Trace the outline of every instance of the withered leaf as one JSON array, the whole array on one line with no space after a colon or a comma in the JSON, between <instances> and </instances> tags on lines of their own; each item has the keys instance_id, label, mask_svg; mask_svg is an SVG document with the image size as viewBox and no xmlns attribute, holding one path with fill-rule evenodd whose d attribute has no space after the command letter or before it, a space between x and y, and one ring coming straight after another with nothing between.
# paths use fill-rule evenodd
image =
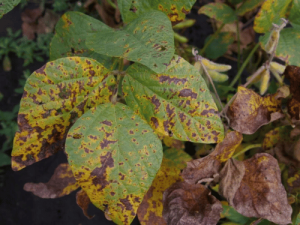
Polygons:
<instances>
[{"instance_id":1,"label":"withered leaf","mask_svg":"<svg viewBox=\"0 0 300 225\"><path fill-rule=\"evenodd\" d=\"M253 91L242 86L239 86L238 89L237 96L229 108L227 115L230 120L230 126L235 130L240 132L244 134L252 134L256 132L258 128L275 120L282 118L283 116L281 109L281 97L287 97L283 95L282 90L278 90L278 92L272 95L268 95L264 97L260 96Z\"/></svg>"},{"instance_id":2,"label":"withered leaf","mask_svg":"<svg viewBox=\"0 0 300 225\"><path fill-rule=\"evenodd\" d=\"M217 145L215 149L212 153L207 156L203 158L197 159L187 163L187 168L182 171L182 176L186 182L191 183L196 183L206 178L211 178L218 173L221 168L221 164L231 158L236 149L242 141L242 134L233 130L232 132L227 133L223 141Z\"/></svg>"},{"instance_id":3,"label":"withered leaf","mask_svg":"<svg viewBox=\"0 0 300 225\"><path fill-rule=\"evenodd\" d=\"M163 199L164 208L163 211L163 216L167 223L167 224L186 225L212 225L216 224L220 218L220 214L222 211L222 206L220 202L213 196L211 194L208 188L200 184L189 184L185 182L180 182L174 184L164 192Z\"/></svg>"},{"instance_id":4,"label":"withered leaf","mask_svg":"<svg viewBox=\"0 0 300 225\"><path fill-rule=\"evenodd\" d=\"M77 189L79 185L76 181L74 176L73 175L71 168L68 163L61 163L55 170L53 175L50 180L46 183L26 183L24 186L24 190L30 192L31 192L35 195L41 198L56 198L64 196L69 194L73 191Z\"/></svg>"},{"instance_id":5,"label":"withered leaf","mask_svg":"<svg viewBox=\"0 0 300 225\"><path fill-rule=\"evenodd\" d=\"M162 162L161 167L152 183L152 184L139 207L137 213L139 221L142 225L167 225L166 221L162 218L163 206L163 195L164 191L177 181L181 181L182 179L180 176L180 170L177 165L167 158L163 158Z\"/></svg>"},{"instance_id":6,"label":"withered leaf","mask_svg":"<svg viewBox=\"0 0 300 225\"><path fill-rule=\"evenodd\" d=\"M282 127L278 127L270 131L266 134L265 135L262 146L264 150L267 150L273 148L278 142L285 141L290 139L290 133L292 129L292 127L290 126L280 126Z\"/></svg>"},{"instance_id":7,"label":"withered leaf","mask_svg":"<svg viewBox=\"0 0 300 225\"><path fill-rule=\"evenodd\" d=\"M88 196L84 190L81 190L76 193L76 201L77 205L81 208L84 214L88 219L92 219L94 216L94 215L92 216L88 214L88 207L91 202Z\"/></svg>"},{"instance_id":8,"label":"withered leaf","mask_svg":"<svg viewBox=\"0 0 300 225\"><path fill-rule=\"evenodd\" d=\"M287 194L281 182L281 172L277 160L269 154L264 153L260 153L255 155L251 158L241 162L233 159L230 159L220 173L220 192L236 210L244 216L251 217L263 218L275 223L282 224L286 224L291 223L292 208L288 203Z\"/></svg>"}]
</instances>

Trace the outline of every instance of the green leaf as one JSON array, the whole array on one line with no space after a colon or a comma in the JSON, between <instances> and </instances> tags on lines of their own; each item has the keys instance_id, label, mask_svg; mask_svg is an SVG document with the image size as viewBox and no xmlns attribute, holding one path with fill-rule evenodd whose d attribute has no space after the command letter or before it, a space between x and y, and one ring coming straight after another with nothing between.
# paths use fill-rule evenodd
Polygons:
<instances>
[{"instance_id":1,"label":"green leaf","mask_svg":"<svg viewBox=\"0 0 300 225\"><path fill-rule=\"evenodd\" d=\"M280 18L285 18L291 2L293 1L291 0L266 0L262 5L261 9L255 17L254 23L254 27L255 32L260 33L265 33L269 31L272 27L272 23L279 24L280 22Z\"/></svg>"},{"instance_id":2,"label":"green leaf","mask_svg":"<svg viewBox=\"0 0 300 225\"><path fill-rule=\"evenodd\" d=\"M236 10L236 12L239 16L243 16L246 13L253 10L261 5L262 5L265 0L248 0L244 1L242 5Z\"/></svg>"},{"instance_id":3,"label":"green leaf","mask_svg":"<svg viewBox=\"0 0 300 225\"><path fill-rule=\"evenodd\" d=\"M191 161L193 158L187 153L183 150L181 149L169 148L164 151L164 157L172 161L176 166L178 168L181 170L185 168L186 168L187 164L185 163Z\"/></svg>"},{"instance_id":4,"label":"green leaf","mask_svg":"<svg viewBox=\"0 0 300 225\"><path fill-rule=\"evenodd\" d=\"M300 30L293 28L285 28L280 32L280 36L277 48L276 49L276 56L287 63L289 65L300 66L300 61L298 60L300 57ZM260 38L260 43L262 48L265 49L265 45L266 45L268 40L271 33L269 32Z\"/></svg>"},{"instance_id":5,"label":"green leaf","mask_svg":"<svg viewBox=\"0 0 300 225\"><path fill-rule=\"evenodd\" d=\"M169 63L174 53L174 35L170 21L167 18L164 14L158 11L152 11L146 13L134 20L122 30L115 30L111 28L106 29L105 31L97 32L88 36L86 40L86 45L91 49L96 52L110 56L116 57L120 57L143 64L156 72L163 72L166 68L165 64Z\"/></svg>"},{"instance_id":6,"label":"green leaf","mask_svg":"<svg viewBox=\"0 0 300 225\"><path fill-rule=\"evenodd\" d=\"M217 108L207 87L205 82L196 68L179 56L175 56L168 65L166 71L160 74L155 73L146 67L136 63L129 67L123 81L123 90L126 103L137 113L147 120L150 125L156 132L165 136L169 136L179 140L208 143L221 142L224 135L223 126L217 111Z\"/></svg>"},{"instance_id":7,"label":"green leaf","mask_svg":"<svg viewBox=\"0 0 300 225\"><path fill-rule=\"evenodd\" d=\"M11 163L11 157L10 157L6 154L4 152L0 152L0 167L3 166L10 165Z\"/></svg>"},{"instance_id":8,"label":"green leaf","mask_svg":"<svg viewBox=\"0 0 300 225\"><path fill-rule=\"evenodd\" d=\"M113 221L118 224L130 224L136 214L138 207L142 201L160 167L163 155L161 142L153 132L149 125L137 115L127 106L120 103L115 104L107 103L93 108L82 116L74 125L69 132L66 141L66 150L68 157L68 161L71 166L76 179L87 194L94 205L107 213Z\"/></svg>"},{"instance_id":9,"label":"green leaf","mask_svg":"<svg viewBox=\"0 0 300 225\"><path fill-rule=\"evenodd\" d=\"M57 23L55 31L55 35L52 40L50 46L50 60L53 60L65 57L76 56L87 57L92 58L103 64L106 68L110 68L112 62L112 58L92 51L86 46L85 41L88 34L96 32L103 32L109 28L103 23L93 18L82 13L76 12L66 12Z\"/></svg>"},{"instance_id":10,"label":"green leaf","mask_svg":"<svg viewBox=\"0 0 300 225\"><path fill-rule=\"evenodd\" d=\"M197 12L200 14L204 14L208 16L209 17L226 24L229 23L233 23L237 18L235 14L234 10L227 5L223 3L209 3L200 8L201 9Z\"/></svg>"},{"instance_id":11,"label":"green leaf","mask_svg":"<svg viewBox=\"0 0 300 225\"><path fill-rule=\"evenodd\" d=\"M299 225L300 223L300 213L297 214L299 215L297 215L295 223L292 224Z\"/></svg>"},{"instance_id":12,"label":"green leaf","mask_svg":"<svg viewBox=\"0 0 300 225\"><path fill-rule=\"evenodd\" d=\"M298 0L293 0L292 6L290 12L288 20L289 20L289 21L292 25L294 27L298 29L300 29L300 1Z\"/></svg>"},{"instance_id":13,"label":"green leaf","mask_svg":"<svg viewBox=\"0 0 300 225\"><path fill-rule=\"evenodd\" d=\"M12 166L13 170L19 170L25 167L50 156L58 151L63 149L66 133L75 121L79 117L90 108L101 103L109 102L114 90L115 80L114 76L109 74L108 70L95 60L82 57L70 57L56 60L48 63L44 66L33 73L26 82L22 99L20 105L20 109L18 119L19 131L15 134L14 147L12 153Z\"/></svg>"},{"instance_id":14,"label":"green leaf","mask_svg":"<svg viewBox=\"0 0 300 225\"><path fill-rule=\"evenodd\" d=\"M228 2L235 5L240 3L244 1L245 0L228 0Z\"/></svg>"},{"instance_id":15,"label":"green leaf","mask_svg":"<svg viewBox=\"0 0 300 225\"><path fill-rule=\"evenodd\" d=\"M216 59L226 53L227 50L229 46L230 45L234 42L235 36L235 34L231 32L221 32L223 33L219 33L207 47L205 51L205 56L210 59ZM206 38L205 43L209 40L212 35L211 35Z\"/></svg>"},{"instance_id":16,"label":"green leaf","mask_svg":"<svg viewBox=\"0 0 300 225\"><path fill-rule=\"evenodd\" d=\"M222 217L225 217L231 221L240 224L245 224L251 219L247 217L246 217L239 213L231 206L229 206L227 202L220 202L222 203L223 211L221 214Z\"/></svg>"},{"instance_id":17,"label":"green leaf","mask_svg":"<svg viewBox=\"0 0 300 225\"><path fill-rule=\"evenodd\" d=\"M17 5L20 3L20 0L0 0L0 19L2 18L4 14L8 13L10 11Z\"/></svg>"},{"instance_id":18,"label":"green leaf","mask_svg":"<svg viewBox=\"0 0 300 225\"><path fill-rule=\"evenodd\" d=\"M118 0L118 6L122 16L124 22L127 23L133 20L147 12L153 10L159 10L166 14L172 22L179 22L184 20L186 14L189 13L196 0L179 0L175 1L171 0L166 0L162 1L158 0L145 0L141 1L123 0Z\"/></svg>"}]
</instances>

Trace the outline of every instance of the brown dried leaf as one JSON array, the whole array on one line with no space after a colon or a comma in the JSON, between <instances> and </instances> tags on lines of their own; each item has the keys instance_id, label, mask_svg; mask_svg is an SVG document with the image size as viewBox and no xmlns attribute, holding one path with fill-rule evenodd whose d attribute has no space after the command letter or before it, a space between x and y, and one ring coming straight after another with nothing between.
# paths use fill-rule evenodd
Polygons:
<instances>
[{"instance_id":1,"label":"brown dried leaf","mask_svg":"<svg viewBox=\"0 0 300 225\"><path fill-rule=\"evenodd\" d=\"M182 175L185 181L192 184L193 183L201 182L202 179L211 178L218 173L221 168L221 164L231 158L236 149L242 141L242 134L233 130L232 132L227 133L223 141L217 145L214 151L206 157L194 160L190 162L187 162L187 168L183 170Z\"/></svg>"},{"instance_id":2,"label":"brown dried leaf","mask_svg":"<svg viewBox=\"0 0 300 225\"><path fill-rule=\"evenodd\" d=\"M282 118L284 115L281 110L281 98L287 96L284 96L281 89L278 90L277 93L263 97L260 96L253 91L242 86L239 86L238 89L237 96L229 108L227 115L230 120L230 126L235 130L240 132L244 134L252 134L256 132L258 128L275 120Z\"/></svg>"},{"instance_id":3,"label":"brown dried leaf","mask_svg":"<svg viewBox=\"0 0 300 225\"><path fill-rule=\"evenodd\" d=\"M286 224L291 223L292 208L288 203L287 194L281 182L281 172L277 160L270 155L265 153L261 153L253 156L253 157L242 162L232 159L228 161L220 173L220 177L221 179L219 188L220 192L237 211L243 215L249 217L254 217L267 219L272 222L280 224Z\"/></svg>"},{"instance_id":4,"label":"brown dried leaf","mask_svg":"<svg viewBox=\"0 0 300 225\"><path fill-rule=\"evenodd\" d=\"M174 184L168 189L164 192L163 199L164 206L163 212L163 216L167 223L167 224L186 225L212 225L216 224L220 218L220 214L222 211L222 205L215 197L211 195L210 191L204 186L200 184L189 184L184 182L180 182Z\"/></svg>"},{"instance_id":5,"label":"brown dried leaf","mask_svg":"<svg viewBox=\"0 0 300 225\"><path fill-rule=\"evenodd\" d=\"M88 219L92 219L94 216L94 215L92 216L88 214L88 207L91 202L88 196L84 190L81 190L76 193L76 201L77 205L81 208L84 214Z\"/></svg>"},{"instance_id":6,"label":"brown dried leaf","mask_svg":"<svg viewBox=\"0 0 300 225\"><path fill-rule=\"evenodd\" d=\"M77 189L79 186L74 177L71 168L68 163L61 163L55 170L53 175L50 180L46 183L26 183L24 186L24 190L30 192L31 192L35 195L42 198L58 198L69 194L73 191Z\"/></svg>"}]
</instances>

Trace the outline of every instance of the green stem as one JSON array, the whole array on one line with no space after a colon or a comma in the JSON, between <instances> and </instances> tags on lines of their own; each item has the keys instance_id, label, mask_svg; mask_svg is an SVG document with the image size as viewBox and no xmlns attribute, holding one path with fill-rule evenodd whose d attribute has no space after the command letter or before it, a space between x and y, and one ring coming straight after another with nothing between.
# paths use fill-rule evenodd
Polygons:
<instances>
[{"instance_id":1,"label":"green stem","mask_svg":"<svg viewBox=\"0 0 300 225\"><path fill-rule=\"evenodd\" d=\"M234 155L233 158L236 158L240 155L251 149L256 148L262 147L262 144L251 144L253 145L249 145L243 149L239 152Z\"/></svg>"},{"instance_id":2,"label":"green stem","mask_svg":"<svg viewBox=\"0 0 300 225\"><path fill-rule=\"evenodd\" d=\"M115 2L114 4L111 0L107 0L108 3L111 7L112 5L112 8L116 9L117 8Z\"/></svg>"},{"instance_id":3,"label":"green stem","mask_svg":"<svg viewBox=\"0 0 300 225\"><path fill-rule=\"evenodd\" d=\"M261 44L257 43L250 53L246 59L243 63L237 74L233 80L230 84L230 85L228 86L232 88L236 83L239 79L243 71L249 62L252 56L258 48L260 45Z\"/></svg>"},{"instance_id":4,"label":"green stem","mask_svg":"<svg viewBox=\"0 0 300 225\"><path fill-rule=\"evenodd\" d=\"M122 72L124 67L124 65L123 58L120 58L119 61L119 69L118 67L119 72Z\"/></svg>"},{"instance_id":5,"label":"green stem","mask_svg":"<svg viewBox=\"0 0 300 225\"><path fill-rule=\"evenodd\" d=\"M201 50L199 54L199 55L203 55L206 49L216 37L220 32L223 27L224 27L225 23L222 23L222 24L218 29L209 39L205 44L203 48Z\"/></svg>"},{"instance_id":6,"label":"green stem","mask_svg":"<svg viewBox=\"0 0 300 225\"><path fill-rule=\"evenodd\" d=\"M241 55L240 48L240 38L239 25L239 21L237 18L237 27L236 25L237 31L237 38L238 52L238 60L237 67L239 71L240 68L240 53Z\"/></svg>"}]
</instances>

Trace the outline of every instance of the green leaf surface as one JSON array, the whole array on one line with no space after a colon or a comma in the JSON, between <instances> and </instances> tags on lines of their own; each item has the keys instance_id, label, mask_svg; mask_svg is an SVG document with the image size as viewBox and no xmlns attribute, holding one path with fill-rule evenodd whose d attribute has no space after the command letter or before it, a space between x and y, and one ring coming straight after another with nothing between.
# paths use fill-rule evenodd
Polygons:
<instances>
[{"instance_id":1,"label":"green leaf surface","mask_svg":"<svg viewBox=\"0 0 300 225\"><path fill-rule=\"evenodd\" d=\"M109 28L102 32L96 32L88 36L86 40L86 45L94 51L108 56L119 57L143 64L156 72L163 72L166 68L165 64L169 63L174 53L174 35L170 21L167 18L162 12L156 11L152 11L146 13L134 20L122 30L116 30Z\"/></svg>"},{"instance_id":2,"label":"green leaf surface","mask_svg":"<svg viewBox=\"0 0 300 225\"><path fill-rule=\"evenodd\" d=\"M236 12L239 16L243 16L246 13L253 10L263 4L265 0L247 0L245 1L244 1L242 5L236 10Z\"/></svg>"},{"instance_id":3,"label":"green leaf surface","mask_svg":"<svg viewBox=\"0 0 300 225\"><path fill-rule=\"evenodd\" d=\"M178 168L181 170L185 168L186 168L187 164L185 163L191 161L193 158L187 153L183 150L181 149L169 148L164 151L164 157L172 161L176 166Z\"/></svg>"},{"instance_id":4,"label":"green leaf surface","mask_svg":"<svg viewBox=\"0 0 300 225\"><path fill-rule=\"evenodd\" d=\"M224 135L223 126L217 111L217 108L207 87L205 82L196 68L179 56L175 56L169 64L165 72L160 74L155 73L143 65L135 63L127 69L125 77L123 81L123 90L126 102L135 112L145 118L151 126L157 133L174 138L179 140L208 143L213 143L222 141Z\"/></svg>"},{"instance_id":5,"label":"green leaf surface","mask_svg":"<svg viewBox=\"0 0 300 225\"><path fill-rule=\"evenodd\" d=\"M137 210L157 173L160 167L163 155L161 142L148 124L137 115L126 105L119 103L115 105L111 103L107 103L93 108L82 116L69 131L66 142L66 151L68 156L68 160L76 179L87 194L94 205L104 211L116 224L130 224L134 218Z\"/></svg>"},{"instance_id":6,"label":"green leaf surface","mask_svg":"<svg viewBox=\"0 0 300 225\"><path fill-rule=\"evenodd\" d=\"M0 152L0 167L3 166L10 165L11 163L11 157L10 157L6 154L4 152Z\"/></svg>"},{"instance_id":7,"label":"green leaf surface","mask_svg":"<svg viewBox=\"0 0 300 225\"><path fill-rule=\"evenodd\" d=\"M280 24L280 18L286 18L286 15L288 11L290 4L293 0L266 0L262 5L261 9L255 17L254 23L254 27L255 32L260 33L265 33L271 30L272 26L273 23L278 24Z\"/></svg>"},{"instance_id":8,"label":"green leaf surface","mask_svg":"<svg viewBox=\"0 0 300 225\"><path fill-rule=\"evenodd\" d=\"M240 224L245 224L251 219L247 217L246 217L239 213L231 206L229 206L227 202L222 202L223 212L220 214L224 217L225 217L231 221Z\"/></svg>"},{"instance_id":9,"label":"green leaf surface","mask_svg":"<svg viewBox=\"0 0 300 225\"><path fill-rule=\"evenodd\" d=\"M3 15L7 13L12 10L15 6L19 4L21 0L0 0L0 20L3 16Z\"/></svg>"},{"instance_id":10,"label":"green leaf surface","mask_svg":"<svg viewBox=\"0 0 300 225\"><path fill-rule=\"evenodd\" d=\"M21 100L18 118L19 131L15 133L14 146L12 153L12 166L13 170L19 170L25 167L50 156L58 151L63 149L66 133L75 121L79 117L90 108L101 103L109 102L114 90L115 80L114 76L110 75L109 71L96 61L92 59L81 57L70 57L56 60L48 63L44 66L34 72L28 79L25 86L23 96Z\"/></svg>"},{"instance_id":11,"label":"green leaf surface","mask_svg":"<svg viewBox=\"0 0 300 225\"><path fill-rule=\"evenodd\" d=\"M124 22L127 23L133 20L147 12L153 10L159 10L166 14L171 21L176 23L184 20L186 14L189 13L196 0L179 0L175 1L171 0L166 0L162 1L158 0L144 0L140 1L124 0L118 0L118 6L122 16Z\"/></svg>"},{"instance_id":12,"label":"green leaf surface","mask_svg":"<svg viewBox=\"0 0 300 225\"><path fill-rule=\"evenodd\" d=\"M207 47L205 50L205 56L210 59L216 59L226 53L227 50L229 46L230 45L234 42L235 36L235 34L231 32L221 32L223 33L219 33ZM209 40L212 35L210 35L205 39L205 43Z\"/></svg>"},{"instance_id":13,"label":"green leaf surface","mask_svg":"<svg viewBox=\"0 0 300 225\"><path fill-rule=\"evenodd\" d=\"M104 23L91 17L79 12L66 12L61 18L58 22L55 29L55 35L52 40L50 46L50 60L53 60L65 57L76 56L87 57L95 59L107 68L111 68L110 67L112 63L112 58L95 52L90 50L86 45L85 41L88 34L97 32L105 32L105 30L110 30Z\"/></svg>"},{"instance_id":14,"label":"green leaf surface","mask_svg":"<svg viewBox=\"0 0 300 225\"><path fill-rule=\"evenodd\" d=\"M300 225L300 213L299 213L296 218L295 223L292 224L294 225Z\"/></svg>"},{"instance_id":15,"label":"green leaf surface","mask_svg":"<svg viewBox=\"0 0 300 225\"><path fill-rule=\"evenodd\" d=\"M200 14L204 14L208 16L209 17L226 24L229 23L233 23L237 18L235 14L234 10L227 5L223 3L209 3L200 8L201 9L197 12Z\"/></svg>"},{"instance_id":16,"label":"green leaf surface","mask_svg":"<svg viewBox=\"0 0 300 225\"><path fill-rule=\"evenodd\" d=\"M300 30L293 28L289 27L291 28L286 28L281 31L279 40L278 45L276 49L276 56L287 63L289 65L300 66L300 60L299 62L300 54ZM267 42L271 33L272 32L268 32L263 36L261 36L260 41L261 46L264 50L267 43Z\"/></svg>"},{"instance_id":17,"label":"green leaf surface","mask_svg":"<svg viewBox=\"0 0 300 225\"><path fill-rule=\"evenodd\" d=\"M292 6L290 12L289 17L288 19L290 23L291 23L294 28L300 29L300 0L293 0Z\"/></svg>"}]
</instances>

